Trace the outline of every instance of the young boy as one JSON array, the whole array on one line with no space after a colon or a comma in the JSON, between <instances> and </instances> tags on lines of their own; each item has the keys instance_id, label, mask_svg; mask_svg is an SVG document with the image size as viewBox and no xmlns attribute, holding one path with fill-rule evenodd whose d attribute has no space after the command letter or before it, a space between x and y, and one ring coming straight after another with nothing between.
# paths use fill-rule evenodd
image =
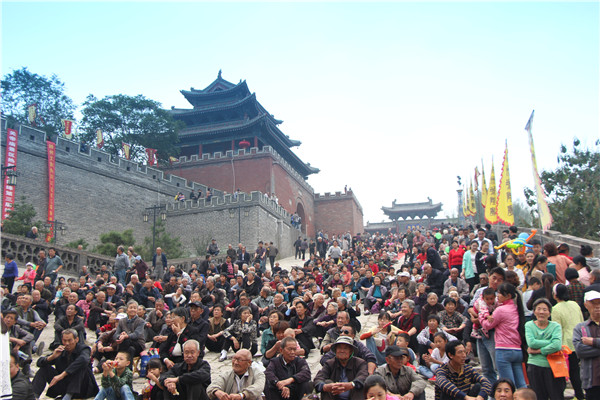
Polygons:
<instances>
[{"instance_id":1,"label":"young boy","mask_svg":"<svg viewBox=\"0 0 600 400\"><path fill-rule=\"evenodd\" d=\"M542 284L540 279L536 277L530 277L529 281L528 290L523 293L523 298L524 314L526 321L530 321L533 315L533 311L528 309L526 305L532 295L534 291L540 289Z\"/></svg>"},{"instance_id":2,"label":"young boy","mask_svg":"<svg viewBox=\"0 0 600 400\"><path fill-rule=\"evenodd\" d=\"M537 398L536 394L532 389L528 388L521 388L517 390L516 390L513 397L514 400L537 400Z\"/></svg>"},{"instance_id":3,"label":"young boy","mask_svg":"<svg viewBox=\"0 0 600 400\"><path fill-rule=\"evenodd\" d=\"M96 395L95 400L111 400L119 398L127 400L134 400L132 385L132 379L133 375L131 369L128 368L131 363L131 355L127 352L118 352L114 361L107 361L102 364L103 374L102 372L101 388L98 394Z\"/></svg>"},{"instance_id":4,"label":"young boy","mask_svg":"<svg viewBox=\"0 0 600 400\"><path fill-rule=\"evenodd\" d=\"M410 367L416 371L416 367L418 366L418 361L416 355L412 349L408 347L410 342L410 337L407 333L401 332L396 337L396 345L400 347L408 350L410 359L408 364L405 364Z\"/></svg>"}]
</instances>

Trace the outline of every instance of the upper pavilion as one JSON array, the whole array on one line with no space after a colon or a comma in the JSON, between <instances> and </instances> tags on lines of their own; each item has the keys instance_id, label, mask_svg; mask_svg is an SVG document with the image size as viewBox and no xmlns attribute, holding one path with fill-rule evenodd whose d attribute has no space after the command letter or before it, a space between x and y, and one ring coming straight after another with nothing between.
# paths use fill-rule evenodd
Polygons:
<instances>
[{"instance_id":1,"label":"upper pavilion","mask_svg":"<svg viewBox=\"0 0 600 400\"><path fill-rule=\"evenodd\" d=\"M266 110L256 99L256 94L250 92L245 80L234 84L222 78L220 70L217 79L203 89L180 90L193 109L180 109L172 107L170 111L174 118L185 123L186 127L180 131L179 136L180 141L178 145L181 149L180 155L185 156L197 155L201 157L203 153L211 153L220 152L224 154L230 150L236 151L243 148L270 146L276 151L302 176L306 179L308 175L319 172L319 170L302 161L290 148L301 145L300 141L291 139L281 131L278 127L283 121L277 119Z\"/></svg>"},{"instance_id":2,"label":"upper pavilion","mask_svg":"<svg viewBox=\"0 0 600 400\"><path fill-rule=\"evenodd\" d=\"M426 217L430 219L434 218L438 214L442 207L442 203L433 204L431 199L428 197L428 202L412 203L397 204L395 199L393 202L391 207L381 207L382 211L392 220L396 220L401 219L405 220L409 218L413 219L417 218L421 219Z\"/></svg>"}]
</instances>

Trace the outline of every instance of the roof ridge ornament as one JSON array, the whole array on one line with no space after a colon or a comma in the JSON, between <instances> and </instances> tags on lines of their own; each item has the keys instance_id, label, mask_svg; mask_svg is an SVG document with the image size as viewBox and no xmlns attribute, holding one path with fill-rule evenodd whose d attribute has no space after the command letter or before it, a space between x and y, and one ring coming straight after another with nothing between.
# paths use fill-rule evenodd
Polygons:
<instances>
[{"instance_id":1,"label":"roof ridge ornament","mask_svg":"<svg viewBox=\"0 0 600 400\"><path fill-rule=\"evenodd\" d=\"M222 70L220 69L218 73L218 75L217 79L222 79Z\"/></svg>"}]
</instances>

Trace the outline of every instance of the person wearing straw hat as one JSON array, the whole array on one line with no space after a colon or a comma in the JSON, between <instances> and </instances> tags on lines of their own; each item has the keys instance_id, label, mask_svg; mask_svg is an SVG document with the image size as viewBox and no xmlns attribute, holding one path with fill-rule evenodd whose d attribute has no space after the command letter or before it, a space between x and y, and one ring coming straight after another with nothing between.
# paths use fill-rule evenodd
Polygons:
<instances>
[{"instance_id":1,"label":"person wearing straw hat","mask_svg":"<svg viewBox=\"0 0 600 400\"><path fill-rule=\"evenodd\" d=\"M328 360L317 374L314 381L316 391L321 393L321 400L328 400L363 400L364 396L363 391L364 381L369 375L366 361L353 355L359 350L355 347L353 339L348 336L339 336L332 347L332 351L336 354L335 358Z\"/></svg>"}]
</instances>

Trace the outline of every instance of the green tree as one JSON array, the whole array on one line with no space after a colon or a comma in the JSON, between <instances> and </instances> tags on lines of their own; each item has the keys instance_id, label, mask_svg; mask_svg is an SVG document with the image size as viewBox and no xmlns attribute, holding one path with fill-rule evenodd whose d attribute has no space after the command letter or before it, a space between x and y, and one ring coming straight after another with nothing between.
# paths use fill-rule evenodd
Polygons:
<instances>
[{"instance_id":1,"label":"green tree","mask_svg":"<svg viewBox=\"0 0 600 400\"><path fill-rule=\"evenodd\" d=\"M549 207L554 221L552 228L563 233L594 240L600 239L600 140L595 141L595 147L590 149L581 147L581 142L576 138L573 142L573 148L569 152L566 146L561 145L560 152L557 158L558 166L554 171L542 171L541 178L543 188L548 196ZM529 206L536 206L535 192L526 187L525 194Z\"/></svg>"},{"instance_id":2,"label":"green tree","mask_svg":"<svg viewBox=\"0 0 600 400\"><path fill-rule=\"evenodd\" d=\"M17 235L23 236L34 226L38 227L38 234L40 235L47 230L45 230L42 221L34 221L36 214L34 207L30 204L26 202L26 197L21 197L20 202L15 202L13 210L9 211L9 216L3 221L2 232Z\"/></svg>"},{"instance_id":3,"label":"green tree","mask_svg":"<svg viewBox=\"0 0 600 400\"><path fill-rule=\"evenodd\" d=\"M102 149L117 157L122 151L122 142L130 144L130 159L139 162L146 160L145 148L156 148L158 159L165 160L179 153L175 145L178 141L178 131L184 126L182 122L174 120L169 112L161 108L160 103L140 95L136 96L119 95L107 96L100 100L90 94L83 105L81 130L80 139L87 142L95 142L98 128L102 130L105 143Z\"/></svg>"},{"instance_id":4,"label":"green tree","mask_svg":"<svg viewBox=\"0 0 600 400\"><path fill-rule=\"evenodd\" d=\"M81 238L79 239L71 242L66 245L66 247L77 249L79 245L82 245L83 250L86 250L89 245L83 238Z\"/></svg>"},{"instance_id":5,"label":"green tree","mask_svg":"<svg viewBox=\"0 0 600 400\"><path fill-rule=\"evenodd\" d=\"M144 260L151 260L156 247L160 247L166 254L170 258L178 258L182 256L183 252L182 245L179 237L173 237L166 232L166 228L162 220L156 223L154 249L153 246L152 236L144 238L144 246L139 249L138 251ZM151 234L153 229L151 228Z\"/></svg>"},{"instance_id":6,"label":"green tree","mask_svg":"<svg viewBox=\"0 0 600 400\"><path fill-rule=\"evenodd\" d=\"M37 119L33 122L50 136L58 135L63 131L61 119L74 119L75 106L71 98L66 95L64 83L60 81L56 75L48 77L31 72L25 66L5 76L1 82L2 112L7 118L10 124L18 123L29 124L27 106L37 102Z\"/></svg>"},{"instance_id":7,"label":"green tree","mask_svg":"<svg viewBox=\"0 0 600 400\"><path fill-rule=\"evenodd\" d=\"M120 244L126 248L135 244L135 240L133 236L133 230L129 229L122 232L113 231L106 233L100 235L100 240L101 244L97 246L93 251L108 256L115 256L117 248Z\"/></svg>"}]
</instances>

